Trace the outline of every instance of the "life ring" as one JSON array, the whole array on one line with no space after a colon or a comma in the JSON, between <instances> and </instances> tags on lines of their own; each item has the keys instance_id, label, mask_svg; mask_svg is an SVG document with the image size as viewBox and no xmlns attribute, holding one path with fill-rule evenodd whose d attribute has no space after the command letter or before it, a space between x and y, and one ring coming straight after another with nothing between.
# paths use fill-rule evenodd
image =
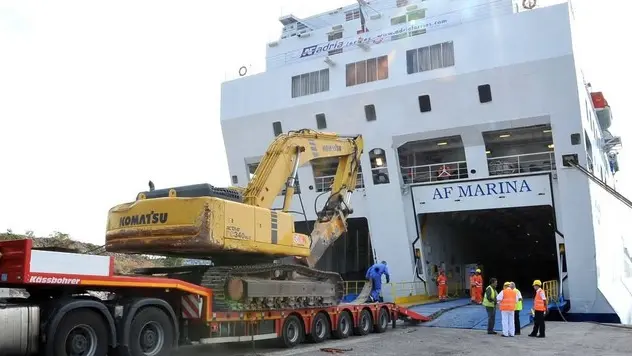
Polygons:
<instances>
[{"instance_id":1,"label":"life ring","mask_svg":"<svg viewBox=\"0 0 632 356\"><path fill-rule=\"evenodd\" d=\"M442 177L449 177L451 176L450 171L451 171L451 167L448 165L442 165L442 166L438 172L438 174L437 176L441 178Z\"/></svg>"},{"instance_id":2,"label":"life ring","mask_svg":"<svg viewBox=\"0 0 632 356\"><path fill-rule=\"evenodd\" d=\"M243 77L244 76L247 74L247 68L244 66L243 66L239 68L239 75Z\"/></svg>"},{"instance_id":3,"label":"life ring","mask_svg":"<svg viewBox=\"0 0 632 356\"><path fill-rule=\"evenodd\" d=\"M522 5L524 9L528 9L530 10L534 8L537 4L537 0L523 0L522 3Z\"/></svg>"}]
</instances>

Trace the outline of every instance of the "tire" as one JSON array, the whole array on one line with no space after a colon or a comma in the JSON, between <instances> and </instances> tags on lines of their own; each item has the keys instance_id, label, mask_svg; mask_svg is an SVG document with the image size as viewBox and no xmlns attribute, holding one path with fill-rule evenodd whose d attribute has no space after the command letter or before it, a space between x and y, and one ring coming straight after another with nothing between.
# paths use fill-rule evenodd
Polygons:
<instances>
[{"instance_id":1,"label":"tire","mask_svg":"<svg viewBox=\"0 0 632 356\"><path fill-rule=\"evenodd\" d=\"M141 309L133 318L130 327L129 344L130 356L167 356L171 354L174 342L174 327L172 322L168 315L161 309L157 307L150 306Z\"/></svg>"},{"instance_id":2,"label":"tire","mask_svg":"<svg viewBox=\"0 0 632 356\"><path fill-rule=\"evenodd\" d=\"M53 343L54 356L67 356L75 354L81 354L87 356L107 356L109 345L109 333L108 326L101 315L97 312L84 308L69 311L61 320L57 327L53 338L48 341Z\"/></svg>"},{"instance_id":3,"label":"tire","mask_svg":"<svg viewBox=\"0 0 632 356\"><path fill-rule=\"evenodd\" d=\"M354 329L354 334L359 336L363 336L369 334L373 325L372 320L372 316L370 311L366 309L363 309L360 314L358 324Z\"/></svg>"},{"instance_id":4,"label":"tire","mask_svg":"<svg viewBox=\"0 0 632 356\"><path fill-rule=\"evenodd\" d=\"M308 336L309 341L315 343L319 343L324 341L328 338L331 333L331 325L328 318L323 312L319 313L313 318L310 330L312 330Z\"/></svg>"},{"instance_id":5,"label":"tire","mask_svg":"<svg viewBox=\"0 0 632 356\"><path fill-rule=\"evenodd\" d=\"M286 348L292 348L300 344L304 341L305 336L305 332L302 321L295 315L292 315L285 319L282 328L282 335L281 340L283 344Z\"/></svg>"},{"instance_id":6,"label":"tire","mask_svg":"<svg viewBox=\"0 0 632 356\"><path fill-rule=\"evenodd\" d=\"M334 338L339 339L343 339L347 338L351 335L353 327L353 321L351 315L348 311L342 311L339 316L336 329L333 333Z\"/></svg>"},{"instance_id":7,"label":"tire","mask_svg":"<svg viewBox=\"0 0 632 356\"><path fill-rule=\"evenodd\" d=\"M381 308L378 313L378 318L375 324L374 331L377 333L382 333L386 331L389 323L390 319L388 312L386 308Z\"/></svg>"}]
</instances>

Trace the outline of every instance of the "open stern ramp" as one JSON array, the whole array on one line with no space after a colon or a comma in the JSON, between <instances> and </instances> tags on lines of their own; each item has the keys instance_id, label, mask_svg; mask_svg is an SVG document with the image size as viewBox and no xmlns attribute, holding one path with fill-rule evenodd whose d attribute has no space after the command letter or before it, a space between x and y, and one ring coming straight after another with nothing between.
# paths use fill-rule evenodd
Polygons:
<instances>
[{"instance_id":1,"label":"open stern ramp","mask_svg":"<svg viewBox=\"0 0 632 356\"><path fill-rule=\"evenodd\" d=\"M483 284L487 285L490 277L496 277L501 282L514 281L522 286L531 283L534 279L549 280L559 280L563 273L560 269L563 250L563 236L558 233L553 196L554 188L551 173L539 173L456 181L448 180L434 183L410 186L414 217L416 221L418 238L412 243L412 248L419 254L418 272L425 277L428 295L437 295L438 291L435 282L439 271L444 270L448 279L448 297L465 296L469 294L469 271L475 266L482 270Z\"/></svg>"}]
</instances>

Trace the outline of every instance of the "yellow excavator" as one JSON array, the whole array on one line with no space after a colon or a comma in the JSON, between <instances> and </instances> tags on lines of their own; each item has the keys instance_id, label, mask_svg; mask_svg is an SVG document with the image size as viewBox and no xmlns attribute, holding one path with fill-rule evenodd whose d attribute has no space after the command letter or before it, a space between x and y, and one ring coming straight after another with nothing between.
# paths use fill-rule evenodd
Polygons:
<instances>
[{"instance_id":1,"label":"yellow excavator","mask_svg":"<svg viewBox=\"0 0 632 356\"><path fill-rule=\"evenodd\" d=\"M109 252L148 254L203 259L210 259L212 265L138 269L135 274L163 275L206 286L214 290L214 310L264 310L297 307L335 305L342 295L342 278L338 273L316 270L315 265L327 250L346 230L346 219L351 214L350 197L356 186L363 149L362 136L345 136L304 129L279 135L269 147L246 188L220 188L202 184L156 190L151 182L149 191L138 193L136 201L115 206L108 213L105 248ZM337 171L327 201L317 214L317 218L310 236L295 232L294 220L290 209L296 186L298 168L316 159L338 157ZM280 210L272 209L275 199L285 188L283 206Z\"/></svg>"}]
</instances>

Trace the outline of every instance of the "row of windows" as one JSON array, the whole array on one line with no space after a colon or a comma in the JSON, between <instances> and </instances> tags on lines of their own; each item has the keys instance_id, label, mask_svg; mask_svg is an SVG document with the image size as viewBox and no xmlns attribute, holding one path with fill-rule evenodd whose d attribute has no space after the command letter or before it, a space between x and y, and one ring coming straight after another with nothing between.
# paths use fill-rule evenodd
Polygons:
<instances>
[{"instance_id":1,"label":"row of windows","mask_svg":"<svg viewBox=\"0 0 632 356\"><path fill-rule=\"evenodd\" d=\"M319 93L329 90L329 68L299 75L292 77L292 98Z\"/></svg>"},{"instance_id":2,"label":"row of windows","mask_svg":"<svg viewBox=\"0 0 632 356\"><path fill-rule=\"evenodd\" d=\"M453 41L440 43L406 51L407 73L411 74L455 66L454 48ZM371 82L388 79L389 75L389 67L388 56L385 55L352 63L346 64L346 86L348 87ZM315 94L329 90L329 69L321 70L303 74L292 77L292 88L291 90L292 98Z\"/></svg>"},{"instance_id":3,"label":"row of windows","mask_svg":"<svg viewBox=\"0 0 632 356\"><path fill-rule=\"evenodd\" d=\"M442 43L410 50L406 51L407 67L407 73L410 74L450 67L455 65L454 50L453 41Z\"/></svg>"},{"instance_id":4,"label":"row of windows","mask_svg":"<svg viewBox=\"0 0 632 356\"><path fill-rule=\"evenodd\" d=\"M487 103L492 101L491 86L488 84L478 85L478 94L480 103ZM425 95L418 96L419 111L423 113L430 112L432 108L430 95ZM365 117L367 121L375 121L377 118L375 104L364 105ZM315 114L317 130L327 129L326 117L324 113ZM281 121L273 122L273 127L274 135L277 136L283 132Z\"/></svg>"},{"instance_id":5,"label":"row of windows","mask_svg":"<svg viewBox=\"0 0 632 356\"><path fill-rule=\"evenodd\" d=\"M384 55L376 58L373 58L352 63L346 65L346 86L348 87L375 81L388 79L388 56Z\"/></svg>"},{"instance_id":6,"label":"row of windows","mask_svg":"<svg viewBox=\"0 0 632 356\"><path fill-rule=\"evenodd\" d=\"M374 121L377 119L375 105L371 104L364 106L365 117L367 121ZM322 130L327 128L326 115L323 113L315 114L317 130ZM280 121L274 121L273 124L273 130L275 137L283 133L282 125Z\"/></svg>"}]
</instances>

